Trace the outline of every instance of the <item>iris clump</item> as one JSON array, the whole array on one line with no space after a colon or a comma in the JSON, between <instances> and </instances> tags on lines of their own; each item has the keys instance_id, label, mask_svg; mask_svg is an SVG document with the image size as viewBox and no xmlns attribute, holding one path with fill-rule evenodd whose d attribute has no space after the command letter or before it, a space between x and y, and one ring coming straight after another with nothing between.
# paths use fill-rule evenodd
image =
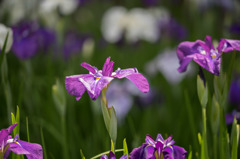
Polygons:
<instances>
[{"instance_id":1,"label":"iris clump","mask_svg":"<svg viewBox=\"0 0 240 159\"><path fill-rule=\"evenodd\" d=\"M175 142L176 141L172 140L172 136L169 136L165 141L160 133L159 135L158 133L156 140L153 139L150 135L146 135L145 143L143 143L140 147L133 149L129 156L130 159L183 159L186 157L187 153L185 149L181 147L173 145Z\"/></svg>"},{"instance_id":2,"label":"iris clump","mask_svg":"<svg viewBox=\"0 0 240 159\"><path fill-rule=\"evenodd\" d=\"M216 49L214 47L212 43L212 40L210 36L206 36L205 41L198 40L194 42L192 42L186 41L179 44L177 50L177 54L180 61L180 66L178 69L179 72L185 72L189 63L193 60L194 61L209 72L218 76L220 74L221 58L222 53L225 53L230 52L234 50L240 51L240 40L221 39Z\"/></svg>"},{"instance_id":3,"label":"iris clump","mask_svg":"<svg viewBox=\"0 0 240 159\"><path fill-rule=\"evenodd\" d=\"M1 129L0 134L0 159L7 159L10 153L11 152L12 152L19 155L24 154L29 159L43 159L42 146L38 144L26 142L21 140L18 140L19 136L20 135L16 135L13 139L12 136L10 134L17 125L17 123L10 126L6 129Z\"/></svg>"},{"instance_id":4,"label":"iris clump","mask_svg":"<svg viewBox=\"0 0 240 159\"><path fill-rule=\"evenodd\" d=\"M89 71L89 74L83 74L79 75L67 76L65 79L65 86L69 94L74 95L78 101L81 98L85 91L87 91L91 99L94 100L99 96L103 88L107 86L114 78L120 78L118 79L126 78L133 82L138 88L141 91L145 93L149 91L149 85L147 79L141 74L137 72L139 71L135 68L122 69L118 68L115 72L113 72L113 68L114 62L110 61L110 57L108 57L105 62L103 67L102 70L99 70L95 67L90 65L90 64L84 62L80 65L85 68Z\"/></svg>"}]
</instances>

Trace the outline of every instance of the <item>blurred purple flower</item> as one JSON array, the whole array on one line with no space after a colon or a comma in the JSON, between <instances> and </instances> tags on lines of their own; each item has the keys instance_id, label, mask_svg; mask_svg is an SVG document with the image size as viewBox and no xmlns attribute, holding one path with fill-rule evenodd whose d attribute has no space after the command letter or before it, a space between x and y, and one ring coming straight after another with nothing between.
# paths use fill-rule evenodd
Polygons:
<instances>
[{"instance_id":1,"label":"blurred purple flower","mask_svg":"<svg viewBox=\"0 0 240 159\"><path fill-rule=\"evenodd\" d=\"M115 81L111 82L111 84L107 91L106 96L108 100L108 104L109 106L113 106L116 112L117 118L118 119L117 121L121 123L124 119L127 114L131 108L133 104L133 98L131 93L129 89L129 87L131 84L129 81L125 80L123 82Z\"/></svg>"},{"instance_id":2,"label":"blurred purple flower","mask_svg":"<svg viewBox=\"0 0 240 159\"><path fill-rule=\"evenodd\" d=\"M145 65L145 69L149 76L153 77L155 75L159 72L161 72L161 73L170 84L177 84L183 80L186 76L188 76L192 75L194 71L194 68L191 64L189 71L181 74L179 74L177 70L178 66L178 58L176 54L176 49L166 49L158 54L154 59L150 61ZM171 63L171 65L168 64Z\"/></svg>"},{"instance_id":3,"label":"blurred purple flower","mask_svg":"<svg viewBox=\"0 0 240 159\"><path fill-rule=\"evenodd\" d=\"M230 33L240 35L240 23L234 23L236 24L232 24L229 29Z\"/></svg>"},{"instance_id":4,"label":"blurred purple flower","mask_svg":"<svg viewBox=\"0 0 240 159\"><path fill-rule=\"evenodd\" d=\"M106 155L102 155L100 159L116 159L115 155L111 150L109 153L109 157ZM124 156L120 157L120 159L127 159L127 155L122 155Z\"/></svg>"},{"instance_id":5,"label":"blurred purple flower","mask_svg":"<svg viewBox=\"0 0 240 159\"><path fill-rule=\"evenodd\" d=\"M234 50L236 50L240 51L240 41L238 40L221 39L217 48L218 49L215 49L212 43L211 37L210 36L206 36L205 41L198 40L194 42L188 42L190 41L183 42L178 45L177 52L178 57L180 61L180 66L178 69L179 72L185 72L189 63L193 60L197 63L202 67L207 70L211 73L217 75L219 75L220 71L221 57L222 52L230 52Z\"/></svg>"},{"instance_id":6,"label":"blurred purple flower","mask_svg":"<svg viewBox=\"0 0 240 159\"><path fill-rule=\"evenodd\" d=\"M158 4L159 2L159 0L142 0L145 5L148 6L154 6Z\"/></svg>"},{"instance_id":7,"label":"blurred purple flower","mask_svg":"<svg viewBox=\"0 0 240 159\"><path fill-rule=\"evenodd\" d=\"M17 25L12 27L13 31L13 36L14 40L13 44L12 49L15 55L20 59L27 59L33 57L41 48L43 51L47 51L47 50L55 41L55 36L54 32L43 28L40 28L37 23L33 22L24 22L26 23L21 23Z\"/></svg>"},{"instance_id":8,"label":"blurred purple flower","mask_svg":"<svg viewBox=\"0 0 240 159\"><path fill-rule=\"evenodd\" d=\"M177 22L174 18L170 18L165 24L161 25L161 31L168 36L173 39L175 39L179 41L184 40L187 36L187 32L186 28L185 28Z\"/></svg>"},{"instance_id":9,"label":"blurred purple flower","mask_svg":"<svg viewBox=\"0 0 240 159\"><path fill-rule=\"evenodd\" d=\"M187 153L185 149L181 147L173 145L175 142L176 141L172 140L172 136L169 136L165 141L163 138L160 133L159 135L158 133L156 140L155 142L152 137L150 135L146 135L146 140L145 138L146 143L143 143L140 147L133 149L129 156L129 159L155 159L159 158L164 159L173 159L171 158L178 159L185 159Z\"/></svg>"},{"instance_id":10,"label":"blurred purple flower","mask_svg":"<svg viewBox=\"0 0 240 159\"><path fill-rule=\"evenodd\" d=\"M239 110L240 108L240 92L239 94L240 90L240 76L238 77L233 80L232 80L229 93L229 99L231 103L236 104L239 106Z\"/></svg>"},{"instance_id":11,"label":"blurred purple flower","mask_svg":"<svg viewBox=\"0 0 240 159\"><path fill-rule=\"evenodd\" d=\"M13 139L12 136L10 134L13 130L16 127L17 123L10 126L6 129L1 129L0 134L0 156L3 155L4 157L4 159L7 159L11 151L19 155L23 154L24 156L25 154L28 159L43 159L42 149L41 145L27 142L19 140L18 139L19 136L17 134Z\"/></svg>"},{"instance_id":12,"label":"blurred purple flower","mask_svg":"<svg viewBox=\"0 0 240 159\"><path fill-rule=\"evenodd\" d=\"M229 113L225 115L225 120L227 125L229 125L233 123L234 119L235 116L236 118L236 120L240 120L240 112L239 112L235 110L233 110L232 113Z\"/></svg>"},{"instance_id":13,"label":"blurred purple flower","mask_svg":"<svg viewBox=\"0 0 240 159\"><path fill-rule=\"evenodd\" d=\"M64 54L64 58L67 59L72 55L75 54L80 53L82 51L84 43L89 37L88 35L82 35L72 32L68 32L65 37L65 40L63 48Z\"/></svg>"},{"instance_id":14,"label":"blurred purple flower","mask_svg":"<svg viewBox=\"0 0 240 159\"><path fill-rule=\"evenodd\" d=\"M67 76L65 79L65 87L67 90L69 94L76 96L76 99L79 100L84 93L86 91L87 91L91 99L96 100L96 99L100 94L103 88L107 86L114 78L117 78L121 79L126 77L128 79L134 83L138 88L140 90L145 93L149 91L149 85L147 79L141 74L137 72L139 71L135 68L123 69L118 68L115 72L113 72L113 68L114 62L110 61L110 57L108 57L105 62L102 70L99 70L95 67L94 67L87 63L84 62L80 65L85 68L89 71L89 74L83 74L79 75Z\"/></svg>"}]
</instances>

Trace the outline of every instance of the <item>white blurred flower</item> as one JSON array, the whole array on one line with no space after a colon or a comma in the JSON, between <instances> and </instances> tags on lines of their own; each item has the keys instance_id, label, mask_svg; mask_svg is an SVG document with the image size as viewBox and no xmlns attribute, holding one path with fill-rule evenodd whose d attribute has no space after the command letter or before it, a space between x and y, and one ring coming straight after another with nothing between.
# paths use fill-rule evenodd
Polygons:
<instances>
[{"instance_id":1,"label":"white blurred flower","mask_svg":"<svg viewBox=\"0 0 240 159\"><path fill-rule=\"evenodd\" d=\"M171 50L170 49L166 49L166 50L159 54L158 54L156 58L149 62L145 65L145 69L148 74L152 76L156 75L159 72L161 72L169 83L174 84L176 84L182 81L184 77L188 74L192 74L193 71L194 73L194 69L192 65L190 65L189 70L188 72L183 73L179 73L177 70L179 66L179 60L177 56L176 51L175 49Z\"/></svg>"},{"instance_id":2,"label":"white blurred flower","mask_svg":"<svg viewBox=\"0 0 240 159\"><path fill-rule=\"evenodd\" d=\"M55 11L58 7L59 9L59 10L62 14L67 15L72 13L76 9L78 5L78 1L76 0L43 0L40 5L40 13L46 13L44 14L51 13L53 11Z\"/></svg>"},{"instance_id":3,"label":"white blurred flower","mask_svg":"<svg viewBox=\"0 0 240 159\"><path fill-rule=\"evenodd\" d=\"M124 34L126 38L127 41L131 42L135 42L138 40L145 40L151 42L155 42L157 41L159 37L159 33L157 25L157 19L147 10L146 10L139 8L135 8L129 11L128 11L123 7L114 7L107 10L103 17L101 29L105 40L111 43L114 43L121 39L122 35Z\"/></svg>"},{"instance_id":4,"label":"white blurred flower","mask_svg":"<svg viewBox=\"0 0 240 159\"><path fill-rule=\"evenodd\" d=\"M11 29L12 28L9 28L2 24L0 24L0 49L2 49L6 38L8 32L8 38L5 52L8 53L11 48L13 41L13 33Z\"/></svg>"},{"instance_id":5,"label":"white blurred flower","mask_svg":"<svg viewBox=\"0 0 240 159\"><path fill-rule=\"evenodd\" d=\"M1 3L0 13L1 15L5 15L7 13L9 17L8 16L10 24L15 24L27 17L30 18L36 18L37 15L35 11L37 7L38 3L38 0L3 0L2 5Z\"/></svg>"}]
</instances>

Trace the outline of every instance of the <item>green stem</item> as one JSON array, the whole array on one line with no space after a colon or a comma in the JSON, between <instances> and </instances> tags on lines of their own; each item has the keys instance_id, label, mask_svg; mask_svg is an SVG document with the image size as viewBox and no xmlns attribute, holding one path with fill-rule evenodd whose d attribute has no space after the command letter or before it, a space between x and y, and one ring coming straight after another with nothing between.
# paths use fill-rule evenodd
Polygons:
<instances>
[{"instance_id":1,"label":"green stem","mask_svg":"<svg viewBox=\"0 0 240 159\"><path fill-rule=\"evenodd\" d=\"M95 159L101 157L103 155L109 154L110 152L111 151L108 151L104 152L95 156L89 159ZM119 149L115 150L115 152L123 152L125 150L123 149Z\"/></svg>"},{"instance_id":2,"label":"green stem","mask_svg":"<svg viewBox=\"0 0 240 159\"><path fill-rule=\"evenodd\" d=\"M217 154L218 150L218 142L217 144L218 141L217 134L214 134L213 137L213 152L214 150L213 154L214 158L215 159L219 158L217 156L218 152Z\"/></svg>"},{"instance_id":3,"label":"green stem","mask_svg":"<svg viewBox=\"0 0 240 159\"><path fill-rule=\"evenodd\" d=\"M62 132L63 138L64 142L63 140L63 146L62 144L63 148L63 154L64 158L68 158L71 156L68 156L68 151L67 140L66 129L65 118L63 115L61 121L62 119Z\"/></svg>"},{"instance_id":4,"label":"green stem","mask_svg":"<svg viewBox=\"0 0 240 159\"><path fill-rule=\"evenodd\" d=\"M203 126L203 130L202 134L203 138L202 147L203 145L202 150L201 158L204 159L208 159L208 155L207 142L207 133L206 118L206 108L204 107L202 107L202 114Z\"/></svg>"}]
</instances>

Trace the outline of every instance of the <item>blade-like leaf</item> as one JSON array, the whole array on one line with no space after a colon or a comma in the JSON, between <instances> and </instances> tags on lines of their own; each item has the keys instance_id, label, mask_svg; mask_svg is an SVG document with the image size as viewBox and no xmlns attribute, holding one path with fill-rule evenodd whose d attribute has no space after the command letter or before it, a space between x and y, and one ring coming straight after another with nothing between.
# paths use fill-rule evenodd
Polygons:
<instances>
[{"instance_id":1,"label":"blade-like leaf","mask_svg":"<svg viewBox=\"0 0 240 159\"><path fill-rule=\"evenodd\" d=\"M123 141L123 148L124 150L123 155L127 155L127 159L128 157L128 149L126 139L126 137Z\"/></svg>"}]
</instances>

